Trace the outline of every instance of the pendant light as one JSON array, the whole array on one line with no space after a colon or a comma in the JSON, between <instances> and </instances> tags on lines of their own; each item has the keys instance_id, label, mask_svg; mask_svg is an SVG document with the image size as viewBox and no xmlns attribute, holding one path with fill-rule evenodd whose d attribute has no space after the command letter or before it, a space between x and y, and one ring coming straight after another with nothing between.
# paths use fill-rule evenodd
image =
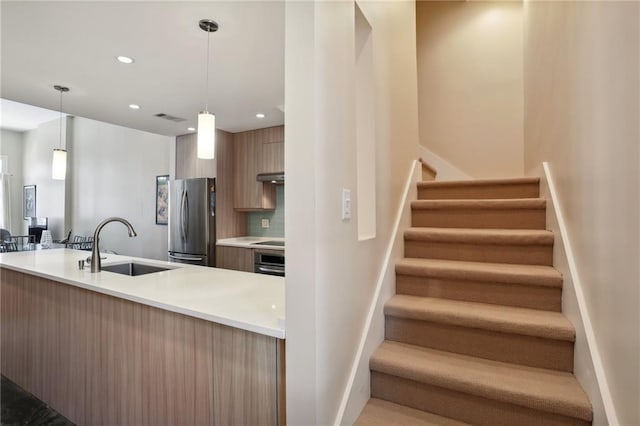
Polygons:
<instances>
[{"instance_id":1,"label":"pendant light","mask_svg":"<svg viewBox=\"0 0 640 426\"><path fill-rule=\"evenodd\" d=\"M59 127L59 148L53 150L52 171L52 179L59 180L65 180L66 174L67 151L62 146L62 97L63 93L68 92L69 88L55 84L54 89L60 92L60 97L59 110L60 114Z\"/></svg>"},{"instance_id":2,"label":"pendant light","mask_svg":"<svg viewBox=\"0 0 640 426\"><path fill-rule=\"evenodd\" d=\"M215 21L208 19L203 19L199 21L199 26L202 30L207 32L207 57L206 74L205 109L198 114L197 149L197 157L201 159L215 159L215 115L208 112L209 82L209 55L210 33L218 31L218 25Z\"/></svg>"}]
</instances>

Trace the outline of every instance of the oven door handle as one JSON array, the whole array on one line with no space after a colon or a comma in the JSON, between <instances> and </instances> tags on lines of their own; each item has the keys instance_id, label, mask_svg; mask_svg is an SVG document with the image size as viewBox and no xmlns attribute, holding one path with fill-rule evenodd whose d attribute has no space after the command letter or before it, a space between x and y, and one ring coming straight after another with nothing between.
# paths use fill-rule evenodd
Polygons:
<instances>
[{"instance_id":1,"label":"oven door handle","mask_svg":"<svg viewBox=\"0 0 640 426\"><path fill-rule=\"evenodd\" d=\"M261 272L271 273L284 274L284 270L280 269L271 268L262 266L258 266L258 271Z\"/></svg>"}]
</instances>

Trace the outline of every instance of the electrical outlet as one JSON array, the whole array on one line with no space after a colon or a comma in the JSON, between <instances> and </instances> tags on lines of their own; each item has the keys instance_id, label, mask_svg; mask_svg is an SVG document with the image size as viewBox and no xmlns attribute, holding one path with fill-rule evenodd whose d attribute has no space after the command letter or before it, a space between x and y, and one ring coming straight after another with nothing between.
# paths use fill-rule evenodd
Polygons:
<instances>
[{"instance_id":1,"label":"electrical outlet","mask_svg":"<svg viewBox=\"0 0 640 426\"><path fill-rule=\"evenodd\" d=\"M270 225L269 220L268 218L265 218L261 219L261 227L264 228L269 228Z\"/></svg>"},{"instance_id":2,"label":"electrical outlet","mask_svg":"<svg viewBox=\"0 0 640 426\"><path fill-rule=\"evenodd\" d=\"M348 189L344 189L343 187L342 196L342 220L350 220L351 216L351 203L350 192L352 192Z\"/></svg>"}]
</instances>

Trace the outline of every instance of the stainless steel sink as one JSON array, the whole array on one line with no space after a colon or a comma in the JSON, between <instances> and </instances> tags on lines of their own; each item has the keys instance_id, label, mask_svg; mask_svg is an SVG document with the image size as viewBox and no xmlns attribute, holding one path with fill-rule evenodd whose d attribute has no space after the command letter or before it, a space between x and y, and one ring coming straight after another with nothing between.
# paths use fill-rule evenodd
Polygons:
<instances>
[{"instance_id":1,"label":"stainless steel sink","mask_svg":"<svg viewBox=\"0 0 640 426\"><path fill-rule=\"evenodd\" d=\"M107 271L130 276L136 276L143 275L151 273L160 272L169 270L174 268L162 267L130 262L131 263L118 264L102 266L102 271Z\"/></svg>"}]
</instances>

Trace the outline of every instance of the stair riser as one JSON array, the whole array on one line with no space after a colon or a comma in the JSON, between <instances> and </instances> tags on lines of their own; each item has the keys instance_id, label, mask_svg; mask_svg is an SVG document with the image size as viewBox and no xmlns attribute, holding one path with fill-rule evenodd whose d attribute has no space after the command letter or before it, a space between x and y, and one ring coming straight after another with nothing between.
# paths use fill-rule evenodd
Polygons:
<instances>
[{"instance_id":1,"label":"stair riser","mask_svg":"<svg viewBox=\"0 0 640 426\"><path fill-rule=\"evenodd\" d=\"M435 241L405 240L405 257L440 259L484 262L518 264L543 265L551 266L553 259L553 249L551 245L519 245L497 244L459 243L446 243Z\"/></svg>"},{"instance_id":2,"label":"stair riser","mask_svg":"<svg viewBox=\"0 0 640 426\"><path fill-rule=\"evenodd\" d=\"M457 208L451 209L418 209L412 209L412 227L468 228L501 229L545 229L546 222L545 209L461 209Z\"/></svg>"},{"instance_id":3,"label":"stair riser","mask_svg":"<svg viewBox=\"0 0 640 426\"><path fill-rule=\"evenodd\" d=\"M573 368L573 342L563 341L466 327L395 317L387 315L385 323L386 339L451 352L493 360L535 367L571 372Z\"/></svg>"},{"instance_id":4,"label":"stair riser","mask_svg":"<svg viewBox=\"0 0 640 426\"><path fill-rule=\"evenodd\" d=\"M473 281L461 281L431 277L421 277L396 274L396 293L426 297L434 297L455 300L486 303L551 311L561 311L561 300L562 292L561 288L523 285L519 284L500 283Z\"/></svg>"},{"instance_id":5,"label":"stair riser","mask_svg":"<svg viewBox=\"0 0 640 426\"><path fill-rule=\"evenodd\" d=\"M468 394L381 373L376 371L371 371L371 396L465 422L482 426L541 426L587 426L592 423L578 419L499 401L488 398Z\"/></svg>"},{"instance_id":6,"label":"stair riser","mask_svg":"<svg viewBox=\"0 0 640 426\"><path fill-rule=\"evenodd\" d=\"M426 200L429 199L506 199L529 198L539 198L539 184L511 184L509 185L474 185L455 187L429 188L418 188L418 199Z\"/></svg>"}]
</instances>

